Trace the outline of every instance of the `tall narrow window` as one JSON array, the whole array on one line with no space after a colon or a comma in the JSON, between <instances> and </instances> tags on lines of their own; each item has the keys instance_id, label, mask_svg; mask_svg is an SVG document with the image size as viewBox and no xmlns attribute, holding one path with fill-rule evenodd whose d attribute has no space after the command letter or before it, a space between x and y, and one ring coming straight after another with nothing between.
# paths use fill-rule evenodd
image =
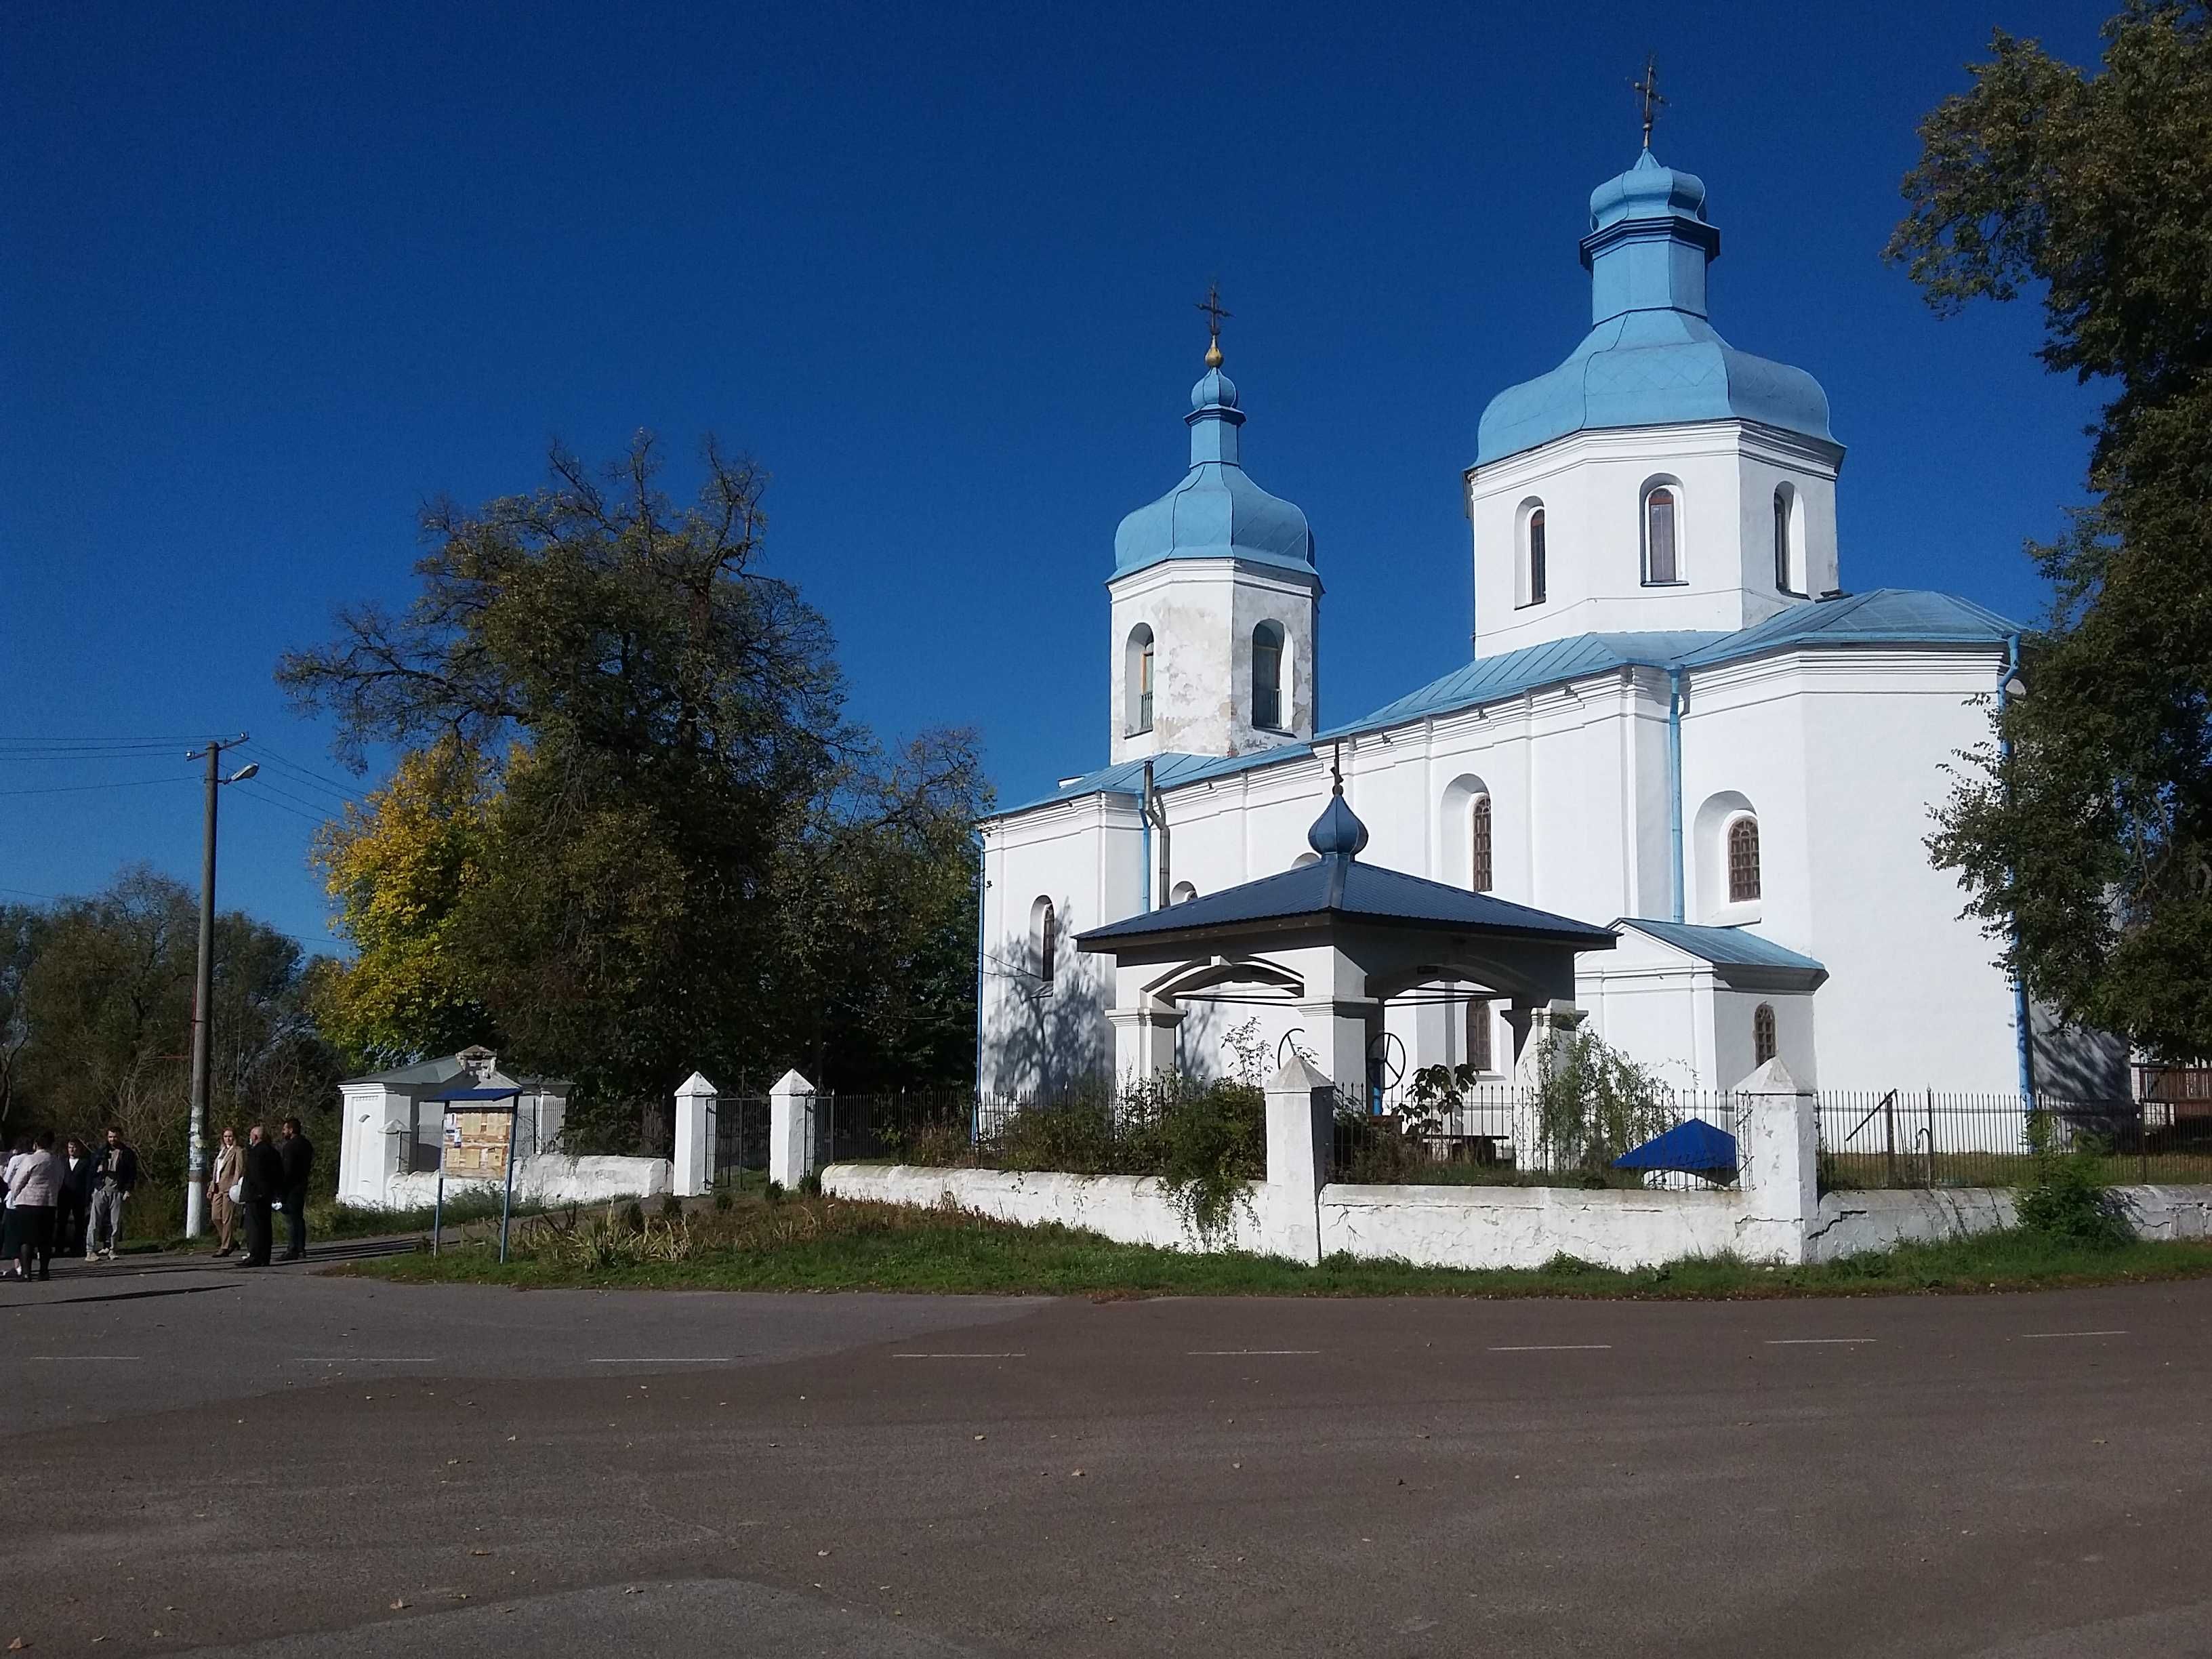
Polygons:
<instances>
[{"instance_id":1,"label":"tall narrow window","mask_svg":"<svg viewBox=\"0 0 2212 1659\"><path fill-rule=\"evenodd\" d=\"M1469 821L1470 886L1474 891L1486 892L1492 890L1493 880L1492 833L1492 811L1491 798L1486 794L1476 798L1471 806Z\"/></svg>"},{"instance_id":2,"label":"tall narrow window","mask_svg":"<svg viewBox=\"0 0 2212 1659\"><path fill-rule=\"evenodd\" d=\"M1753 1020L1754 1054L1754 1065L1762 1065L1776 1057L1778 1049L1775 1010L1771 1005L1760 1004L1755 1010Z\"/></svg>"},{"instance_id":3,"label":"tall narrow window","mask_svg":"<svg viewBox=\"0 0 2212 1659\"><path fill-rule=\"evenodd\" d=\"M1492 1004L1488 1000L1470 1000L1467 1007L1466 1044L1467 1064L1478 1072L1487 1073L1493 1069L1492 1038Z\"/></svg>"},{"instance_id":4,"label":"tall narrow window","mask_svg":"<svg viewBox=\"0 0 2212 1659\"><path fill-rule=\"evenodd\" d=\"M1281 690L1281 672L1285 634L1280 624L1271 621L1260 623L1254 631L1252 649L1253 702L1253 725L1260 729L1276 730L1284 728Z\"/></svg>"},{"instance_id":5,"label":"tall narrow window","mask_svg":"<svg viewBox=\"0 0 2212 1659\"><path fill-rule=\"evenodd\" d=\"M1651 489L1645 499L1645 582L1653 585L1674 584L1680 579L1677 548L1677 504L1674 492L1668 487Z\"/></svg>"},{"instance_id":6,"label":"tall narrow window","mask_svg":"<svg viewBox=\"0 0 2212 1659\"><path fill-rule=\"evenodd\" d=\"M1778 590L1785 593L1794 593L1799 591L1792 579L1791 518L1790 495L1786 489L1777 489L1773 501L1773 533L1775 581Z\"/></svg>"},{"instance_id":7,"label":"tall narrow window","mask_svg":"<svg viewBox=\"0 0 2212 1659\"><path fill-rule=\"evenodd\" d=\"M1756 818L1746 817L1737 818L1728 829L1727 847L1729 903L1740 903L1758 900L1762 896L1759 832Z\"/></svg>"},{"instance_id":8,"label":"tall narrow window","mask_svg":"<svg viewBox=\"0 0 2212 1659\"><path fill-rule=\"evenodd\" d=\"M1032 912L1032 944L1036 976L1047 989L1050 989L1055 978L1058 936L1056 908L1050 900L1042 896L1034 902Z\"/></svg>"},{"instance_id":9,"label":"tall narrow window","mask_svg":"<svg viewBox=\"0 0 2212 1659\"><path fill-rule=\"evenodd\" d=\"M1544 604L1547 597L1547 537L1545 509L1539 506L1529 514L1528 520L1528 604Z\"/></svg>"},{"instance_id":10,"label":"tall narrow window","mask_svg":"<svg viewBox=\"0 0 2212 1659\"><path fill-rule=\"evenodd\" d=\"M1125 698L1127 704L1125 731L1131 737L1150 732L1153 725L1154 639L1150 626L1139 623L1129 635L1125 659Z\"/></svg>"}]
</instances>

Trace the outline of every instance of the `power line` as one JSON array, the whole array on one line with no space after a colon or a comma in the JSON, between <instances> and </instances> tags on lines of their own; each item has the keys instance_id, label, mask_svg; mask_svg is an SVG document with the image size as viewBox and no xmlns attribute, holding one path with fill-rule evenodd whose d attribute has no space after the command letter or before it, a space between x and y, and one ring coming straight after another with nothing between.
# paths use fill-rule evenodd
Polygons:
<instances>
[{"instance_id":1,"label":"power line","mask_svg":"<svg viewBox=\"0 0 2212 1659\"><path fill-rule=\"evenodd\" d=\"M333 791L349 799L354 799L360 792L358 785L349 785L301 764L270 749L264 743L257 741L249 745L254 752L271 761L289 772Z\"/></svg>"},{"instance_id":2,"label":"power line","mask_svg":"<svg viewBox=\"0 0 2212 1659\"><path fill-rule=\"evenodd\" d=\"M178 776L117 781L100 783L21 788L0 790L0 796L40 795L180 783L190 783L196 781L188 775L181 775Z\"/></svg>"}]
</instances>

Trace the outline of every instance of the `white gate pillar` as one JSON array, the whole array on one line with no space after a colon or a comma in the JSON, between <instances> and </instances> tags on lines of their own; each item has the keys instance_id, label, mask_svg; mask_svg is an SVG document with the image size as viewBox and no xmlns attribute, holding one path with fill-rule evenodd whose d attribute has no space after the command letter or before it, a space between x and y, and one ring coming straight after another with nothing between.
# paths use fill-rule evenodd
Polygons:
<instances>
[{"instance_id":1,"label":"white gate pillar","mask_svg":"<svg viewBox=\"0 0 2212 1659\"><path fill-rule=\"evenodd\" d=\"M1317 1265L1322 1257L1318 1212L1318 1194L1327 1177L1331 1152L1337 1091L1328 1075L1293 1053L1266 1085L1266 1170L1262 1193L1264 1249L1308 1265Z\"/></svg>"},{"instance_id":2,"label":"white gate pillar","mask_svg":"<svg viewBox=\"0 0 2212 1659\"><path fill-rule=\"evenodd\" d=\"M1747 1205L1743 1254L1754 1259L1798 1264L1809 1260L1809 1239L1818 1215L1818 1131L1814 1097L1796 1082L1778 1056L1765 1062L1736 1086L1741 1188Z\"/></svg>"},{"instance_id":3,"label":"white gate pillar","mask_svg":"<svg viewBox=\"0 0 2212 1659\"><path fill-rule=\"evenodd\" d=\"M708 1191L713 1182L714 1152L714 1121L717 1092L714 1085L696 1071L676 1090L672 1190L678 1197L700 1196Z\"/></svg>"},{"instance_id":4,"label":"white gate pillar","mask_svg":"<svg viewBox=\"0 0 2212 1659\"><path fill-rule=\"evenodd\" d=\"M787 1072L770 1089L769 1179L787 1189L795 1189L815 1168L817 1091L795 1068Z\"/></svg>"}]
</instances>

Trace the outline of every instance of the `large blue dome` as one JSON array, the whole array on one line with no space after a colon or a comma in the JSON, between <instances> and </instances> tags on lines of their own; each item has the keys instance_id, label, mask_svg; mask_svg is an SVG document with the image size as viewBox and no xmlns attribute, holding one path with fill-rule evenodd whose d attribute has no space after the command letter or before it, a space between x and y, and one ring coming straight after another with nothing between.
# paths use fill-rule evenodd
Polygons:
<instances>
[{"instance_id":1,"label":"large blue dome","mask_svg":"<svg viewBox=\"0 0 2212 1659\"><path fill-rule=\"evenodd\" d=\"M1718 253L1719 233L1705 217L1705 187L1695 176L1662 166L1647 149L1632 168L1600 185L1590 198L1590 230L1581 244L1583 263L1592 275L1593 328L1565 362L1547 374L1504 390L1491 401L1480 421L1476 465L1480 465L1579 431L1742 418L1833 443L1826 392L1807 372L1738 350L1721 337L1707 319L1706 266Z\"/></svg>"},{"instance_id":2,"label":"large blue dome","mask_svg":"<svg viewBox=\"0 0 2212 1659\"><path fill-rule=\"evenodd\" d=\"M1193 388L1190 415L1191 466L1185 478L1167 495L1124 517L1115 535L1115 578L1125 576L1171 559L1233 557L1316 579L1313 538L1306 517L1297 506L1271 495L1252 481L1241 466L1238 429L1245 420L1234 382L1212 366Z\"/></svg>"}]
</instances>

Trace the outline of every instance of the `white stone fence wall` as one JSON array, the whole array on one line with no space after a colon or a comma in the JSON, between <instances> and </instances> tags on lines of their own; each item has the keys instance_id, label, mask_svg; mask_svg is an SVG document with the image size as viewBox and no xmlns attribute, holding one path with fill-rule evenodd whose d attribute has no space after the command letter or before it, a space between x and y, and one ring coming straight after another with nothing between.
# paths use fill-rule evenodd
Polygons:
<instances>
[{"instance_id":1,"label":"white stone fence wall","mask_svg":"<svg viewBox=\"0 0 2212 1659\"><path fill-rule=\"evenodd\" d=\"M1817 1193L1815 1104L1774 1060L1736 1090L1742 1171L1735 1188L1692 1190L1435 1185L1352 1185L1324 1182L1335 1097L1328 1079L1293 1057L1267 1089L1267 1178L1248 1187L1225 1237L1195 1237L1170 1192L1158 1179L902 1165L834 1164L820 1171L823 1190L839 1196L929 1206L945 1204L1015 1223L1062 1222L1125 1243L1188 1249L1235 1248L1313 1263L1332 1255L1470 1269L1539 1267L1560 1254L1622 1270L1729 1252L1747 1260L1788 1264L1822 1261L1912 1240L1939 1240L2011 1224L2011 1194L2000 1188ZM2142 1237L2212 1237L2212 1187L2132 1187L2116 1190ZM812 1090L793 1073L780 1085L773 1107L772 1146L781 1152L775 1177L793 1185L808 1171Z\"/></svg>"},{"instance_id":2,"label":"white stone fence wall","mask_svg":"<svg viewBox=\"0 0 2212 1659\"><path fill-rule=\"evenodd\" d=\"M666 1159L634 1157L540 1154L515 1160L514 1195L518 1203L601 1203L620 1199L653 1197L672 1191L670 1161ZM431 1206L437 1195L439 1177L434 1170L392 1176L386 1185L387 1207L414 1208ZM443 1189L448 1204L465 1193L501 1194L504 1183L498 1178L447 1178Z\"/></svg>"}]
</instances>

